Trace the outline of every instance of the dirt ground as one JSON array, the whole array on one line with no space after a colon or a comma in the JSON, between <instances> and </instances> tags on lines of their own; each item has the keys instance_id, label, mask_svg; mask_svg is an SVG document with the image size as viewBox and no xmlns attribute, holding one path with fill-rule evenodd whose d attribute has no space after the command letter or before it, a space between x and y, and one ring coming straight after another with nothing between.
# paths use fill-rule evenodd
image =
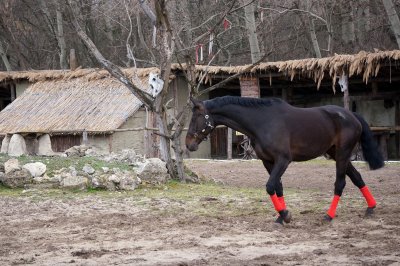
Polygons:
<instances>
[{"instance_id":1,"label":"dirt ground","mask_svg":"<svg viewBox=\"0 0 400 266\"><path fill-rule=\"evenodd\" d=\"M18 265L22 264L45 265L215 265L400 265L400 163L388 163L384 169L369 171L363 162L355 164L378 202L374 217L364 218L366 204L359 191L348 181L337 211L337 218L331 223L322 223L322 218L329 206L332 197L335 172L333 162L322 160L303 163L292 163L283 177L287 205L293 216L292 223L281 226L274 223L275 213L265 193L266 172L259 161L219 161L191 160L186 163L191 170L202 176L215 180L218 185L174 184L154 190L149 188L130 193L90 192L78 193L35 190L12 192L4 189L0 190L0 265Z\"/></svg>"}]
</instances>

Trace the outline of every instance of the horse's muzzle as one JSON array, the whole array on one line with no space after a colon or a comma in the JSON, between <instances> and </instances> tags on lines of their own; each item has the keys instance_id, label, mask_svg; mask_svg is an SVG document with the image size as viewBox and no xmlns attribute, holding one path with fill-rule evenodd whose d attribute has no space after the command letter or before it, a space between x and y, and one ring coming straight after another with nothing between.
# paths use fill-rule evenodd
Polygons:
<instances>
[{"instance_id":1,"label":"horse's muzzle","mask_svg":"<svg viewBox=\"0 0 400 266\"><path fill-rule=\"evenodd\" d=\"M195 138L189 137L187 137L185 141L186 145L186 148L190 151L196 151L198 148L198 144Z\"/></svg>"},{"instance_id":2,"label":"horse's muzzle","mask_svg":"<svg viewBox=\"0 0 400 266\"><path fill-rule=\"evenodd\" d=\"M186 144L187 149L192 152L197 150L198 148L198 144L194 142L190 144Z\"/></svg>"}]
</instances>

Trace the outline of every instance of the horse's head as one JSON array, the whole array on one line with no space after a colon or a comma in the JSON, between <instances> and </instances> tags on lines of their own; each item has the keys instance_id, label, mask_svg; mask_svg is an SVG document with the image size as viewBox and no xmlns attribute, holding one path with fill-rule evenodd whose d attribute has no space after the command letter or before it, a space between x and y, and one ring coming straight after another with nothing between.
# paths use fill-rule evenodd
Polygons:
<instances>
[{"instance_id":1,"label":"horse's head","mask_svg":"<svg viewBox=\"0 0 400 266\"><path fill-rule=\"evenodd\" d=\"M196 151L200 143L207 138L208 134L214 129L214 122L211 116L208 112L204 105L204 103L200 101L192 100L194 106L192 112L193 110L192 118L188 130L186 137L186 146L189 151Z\"/></svg>"}]
</instances>

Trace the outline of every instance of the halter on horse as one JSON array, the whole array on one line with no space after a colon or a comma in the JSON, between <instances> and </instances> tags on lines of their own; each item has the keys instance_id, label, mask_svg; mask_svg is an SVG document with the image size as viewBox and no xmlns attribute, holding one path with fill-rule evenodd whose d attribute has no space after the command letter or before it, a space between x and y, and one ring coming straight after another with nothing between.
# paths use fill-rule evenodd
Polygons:
<instances>
[{"instance_id":1,"label":"halter on horse","mask_svg":"<svg viewBox=\"0 0 400 266\"><path fill-rule=\"evenodd\" d=\"M351 163L350 159L352 152L356 145L360 140L365 159L372 170L384 167L384 162L367 123L360 115L351 112L341 107L332 105L312 108L298 108L290 105L278 98L261 99L226 96L206 101L194 101L193 113L186 138L186 146L188 150L193 151L197 150L199 145L217 125L225 125L248 136L257 155L270 175L266 185L266 189L276 210L280 214L276 222L283 223L289 223L291 219L291 213L286 209L281 178L291 161L306 161L327 154L336 161L336 179L333 200L325 218L330 221L335 217L336 209L346 183L345 176L349 176L352 183L358 187L367 201L367 214L371 214L376 205L376 201L365 184L360 174Z\"/></svg>"}]
</instances>

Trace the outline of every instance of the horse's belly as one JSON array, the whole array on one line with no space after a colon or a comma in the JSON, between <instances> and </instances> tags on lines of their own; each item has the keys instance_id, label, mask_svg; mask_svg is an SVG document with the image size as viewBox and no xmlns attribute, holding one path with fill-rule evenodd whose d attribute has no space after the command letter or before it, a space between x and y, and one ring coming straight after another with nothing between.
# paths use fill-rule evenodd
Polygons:
<instances>
[{"instance_id":1,"label":"horse's belly","mask_svg":"<svg viewBox=\"0 0 400 266\"><path fill-rule=\"evenodd\" d=\"M325 136L317 138L303 138L297 141L292 141L291 146L291 153L293 161L305 161L310 160L325 154L330 147L332 147L332 139L325 135Z\"/></svg>"}]
</instances>

